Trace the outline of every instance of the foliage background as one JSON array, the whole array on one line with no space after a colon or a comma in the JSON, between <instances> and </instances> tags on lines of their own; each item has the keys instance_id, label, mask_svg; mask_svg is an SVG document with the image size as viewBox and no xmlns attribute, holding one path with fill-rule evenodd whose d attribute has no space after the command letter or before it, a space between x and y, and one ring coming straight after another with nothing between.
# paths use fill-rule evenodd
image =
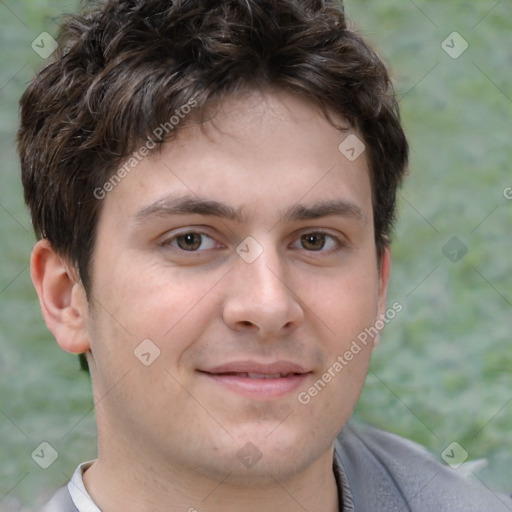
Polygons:
<instances>
[{"instance_id":1,"label":"foliage background","mask_svg":"<svg viewBox=\"0 0 512 512\"><path fill-rule=\"evenodd\" d=\"M373 360L367 384L355 414L357 421L364 421L412 439L428 447L436 457L454 440L468 451L470 459L487 458L490 465L477 475L488 486L512 491L512 468L511 295L511 202L503 193L511 185L511 136L512 2L508 0L414 0L346 0L346 10L356 27L373 42L392 69L405 127L411 143L411 175L399 195L400 215L393 246L393 268L389 302L403 303L403 311L387 326ZM78 369L77 359L60 351L43 324L28 272L29 256L34 239L23 202L14 140L17 123L17 103L33 72L45 63L31 48L31 42L44 30L56 36L58 14L75 11L74 0L0 0L0 155L0 399L0 511L29 510L46 499L56 487L68 480L78 462L95 457L95 424L88 376ZM48 441L60 454L56 462L47 470L40 469L29 456L41 441ZM457 60L445 54L440 43L456 30L470 46ZM467 254L453 264L441 250L454 235L467 247Z\"/></svg>"}]
</instances>

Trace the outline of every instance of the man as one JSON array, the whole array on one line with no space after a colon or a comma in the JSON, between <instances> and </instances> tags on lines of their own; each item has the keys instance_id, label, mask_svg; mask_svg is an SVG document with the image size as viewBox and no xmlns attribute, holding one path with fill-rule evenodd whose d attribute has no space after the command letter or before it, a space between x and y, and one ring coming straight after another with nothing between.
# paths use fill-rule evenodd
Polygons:
<instances>
[{"instance_id":1,"label":"man","mask_svg":"<svg viewBox=\"0 0 512 512\"><path fill-rule=\"evenodd\" d=\"M19 144L25 195L39 239L32 253L31 272L46 323L63 350L84 355L91 374L98 426L98 459L80 465L68 485L58 492L44 510L89 512L101 510L204 511L433 511L512 510L512 501L489 490L473 486L405 440L373 429L356 429L347 424L363 386L371 353L386 320L399 306L385 304L390 270L389 236L394 218L395 194L407 167L407 145L386 68L363 40L347 28L341 6L329 1L269 0L206 1L110 0L64 22L58 57L37 75L22 99Z\"/></svg>"}]
</instances>

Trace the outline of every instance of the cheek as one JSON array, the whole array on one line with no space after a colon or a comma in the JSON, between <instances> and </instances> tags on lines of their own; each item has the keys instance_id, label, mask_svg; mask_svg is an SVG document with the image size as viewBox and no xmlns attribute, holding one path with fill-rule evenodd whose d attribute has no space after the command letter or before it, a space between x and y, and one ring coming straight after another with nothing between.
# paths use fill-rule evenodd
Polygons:
<instances>
[{"instance_id":1,"label":"cheek","mask_svg":"<svg viewBox=\"0 0 512 512\"><path fill-rule=\"evenodd\" d=\"M199 274L162 266L153 265L127 257L117 261L115 265L104 265L98 272L97 286L94 293L97 305L96 332L101 338L101 343L121 352L129 352L133 357L133 351L144 339L150 339L161 351L168 361L177 360L182 352L197 339L205 325L212 316L217 305L211 300L215 293L211 293L220 279L216 272Z\"/></svg>"},{"instance_id":2,"label":"cheek","mask_svg":"<svg viewBox=\"0 0 512 512\"><path fill-rule=\"evenodd\" d=\"M312 312L329 327L335 342L344 344L356 337L360 332L374 323L378 309L378 278L376 266L368 264L337 269L330 274L314 281L314 287L307 281L303 283L303 296L308 298L305 302L309 305ZM313 292L305 293L308 287L313 289Z\"/></svg>"}]
</instances>

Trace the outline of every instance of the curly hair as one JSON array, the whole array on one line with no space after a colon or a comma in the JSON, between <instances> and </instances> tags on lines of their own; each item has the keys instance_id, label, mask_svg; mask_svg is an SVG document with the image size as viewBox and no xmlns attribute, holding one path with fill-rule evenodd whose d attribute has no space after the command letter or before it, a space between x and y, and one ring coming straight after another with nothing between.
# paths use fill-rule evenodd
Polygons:
<instances>
[{"instance_id":1,"label":"curly hair","mask_svg":"<svg viewBox=\"0 0 512 512\"><path fill-rule=\"evenodd\" d=\"M58 48L51 62L36 75L21 99L21 119L18 142L25 199L29 206L36 235L48 239L54 250L75 265L86 292L90 291L91 279L89 267L102 200L95 191L105 183L142 143L154 141L155 127L167 127L158 139L159 144L170 141L185 123L169 127L169 120L187 105L197 105L190 116L200 121L208 105L240 89L269 86L290 92L319 106L328 117L331 112L342 117L363 136L370 168L375 237L379 258L388 243L395 216L396 191L407 168L408 145L400 123L398 107L386 67L362 37L347 25L342 4L327 0L108 0L96 4L79 15L66 16L62 22Z\"/></svg>"}]
</instances>

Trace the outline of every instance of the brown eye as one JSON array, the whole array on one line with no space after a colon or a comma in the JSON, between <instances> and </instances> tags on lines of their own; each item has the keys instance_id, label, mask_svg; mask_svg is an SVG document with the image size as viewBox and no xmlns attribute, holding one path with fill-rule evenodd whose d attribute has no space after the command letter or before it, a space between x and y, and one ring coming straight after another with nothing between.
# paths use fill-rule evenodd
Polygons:
<instances>
[{"instance_id":1,"label":"brown eye","mask_svg":"<svg viewBox=\"0 0 512 512\"><path fill-rule=\"evenodd\" d=\"M339 238L329 233L321 231L314 231L312 232L304 233L295 242L295 248L302 249L307 251L316 252L323 254L332 254L342 250L345 245Z\"/></svg>"},{"instance_id":2,"label":"brown eye","mask_svg":"<svg viewBox=\"0 0 512 512\"><path fill-rule=\"evenodd\" d=\"M202 235L198 233L186 233L181 235L180 235L175 238L177 245L180 249L187 251L195 251L201 246L202 240Z\"/></svg>"},{"instance_id":3,"label":"brown eye","mask_svg":"<svg viewBox=\"0 0 512 512\"><path fill-rule=\"evenodd\" d=\"M161 242L162 247L172 251L174 254L193 253L200 255L210 250L222 248L222 244L219 244L215 239L201 231L182 231L169 236Z\"/></svg>"},{"instance_id":4,"label":"brown eye","mask_svg":"<svg viewBox=\"0 0 512 512\"><path fill-rule=\"evenodd\" d=\"M304 248L310 250L317 251L323 249L325 245L325 241L326 237L324 233L309 233L301 236L301 242Z\"/></svg>"}]
</instances>

